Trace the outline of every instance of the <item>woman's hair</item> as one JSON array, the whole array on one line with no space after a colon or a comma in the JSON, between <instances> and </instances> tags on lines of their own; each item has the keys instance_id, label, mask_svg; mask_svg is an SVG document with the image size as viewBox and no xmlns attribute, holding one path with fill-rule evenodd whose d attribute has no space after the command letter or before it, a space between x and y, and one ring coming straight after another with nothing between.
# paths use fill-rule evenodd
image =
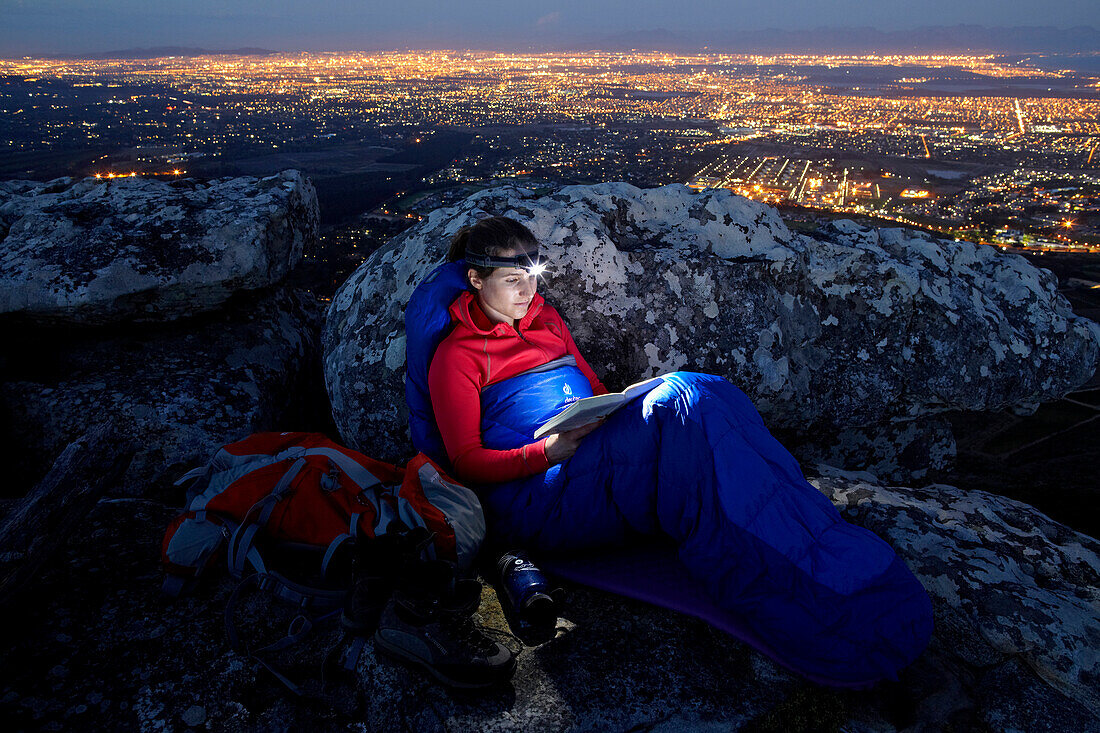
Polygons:
<instances>
[{"instance_id":1,"label":"woman's hair","mask_svg":"<svg viewBox=\"0 0 1100 733\"><path fill-rule=\"evenodd\" d=\"M453 237L447 259L452 262L465 258L467 252L491 257L498 256L509 250L513 252L532 251L538 247L538 240L526 226L512 219L500 215L479 220L475 224L462 227ZM474 269L480 277L485 278L491 275L494 268L486 267L478 267L471 265L469 269Z\"/></svg>"}]
</instances>

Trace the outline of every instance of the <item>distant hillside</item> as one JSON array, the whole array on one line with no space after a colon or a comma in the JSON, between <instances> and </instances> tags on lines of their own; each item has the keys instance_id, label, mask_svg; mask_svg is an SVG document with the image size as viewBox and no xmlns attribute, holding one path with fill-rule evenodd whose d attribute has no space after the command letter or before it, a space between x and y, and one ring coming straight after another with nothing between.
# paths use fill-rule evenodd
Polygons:
<instances>
[{"instance_id":1,"label":"distant hillside","mask_svg":"<svg viewBox=\"0 0 1100 733\"><path fill-rule=\"evenodd\" d=\"M1067 29L1048 27L990 27L974 25L932 26L902 31L884 31L868 27L856 28L820 28L812 30L779 29L720 31L701 33L674 32L658 29L590 38L583 42L570 44L570 49L598 48L608 50L646 49L681 52L703 50L733 52L811 52L834 53L907 52L965 52L1019 53L1036 52L1059 53L1096 53L1100 46L1100 32L1089 26L1079 26Z\"/></svg>"},{"instance_id":2,"label":"distant hillside","mask_svg":"<svg viewBox=\"0 0 1100 733\"><path fill-rule=\"evenodd\" d=\"M1090 26L1077 26L1066 29L1051 27L991 27L979 25L929 26L909 30L887 31L869 27L829 27L805 30L775 28L759 30L672 31L658 28L610 35L591 34L579 37L575 34L499 38L494 44L472 43L468 47L499 51L576 51L585 50L628 51L632 49L690 53L705 51L735 53L829 53L837 54L904 53L1080 54L1098 59L1087 64L1089 69L1100 64L1100 31ZM146 59L169 56L241 55L272 55L280 51L255 47L215 50L196 47L160 46L84 54L53 54L45 57L68 59ZM411 43L404 49L425 48L432 45ZM363 47L355 49L364 52L383 48ZM466 45L456 39L456 47Z\"/></svg>"}]
</instances>

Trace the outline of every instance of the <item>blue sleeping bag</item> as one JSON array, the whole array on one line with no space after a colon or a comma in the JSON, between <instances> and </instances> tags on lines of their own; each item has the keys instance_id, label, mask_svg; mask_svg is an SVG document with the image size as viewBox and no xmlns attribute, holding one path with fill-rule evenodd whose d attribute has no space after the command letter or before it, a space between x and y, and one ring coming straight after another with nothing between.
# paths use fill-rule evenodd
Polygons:
<instances>
[{"instance_id":1,"label":"blue sleeping bag","mask_svg":"<svg viewBox=\"0 0 1100 733\"><path fill-rule=\"evenodd\" d=\"M431 272L415 289L405 310L406 339L406 400L410 413L410 431L414 447L441 466L451 467L435 421L428 390L428 372L432 357L439 344L451 329L450 305L466 288L464 260L441 265Z\"/></svg>"},{"instance_id":2,"label":"blue sleeping bag","mask_svg":"<svg viewBox=\"0 0 1100 733\"><path fill-rule=\"evenodd\" d=\"M922 586L889 546L871 532L845 522L827 498L806 482L795 459L771 436L749 399L723 377L678 371L664 376L660 386L614 413L607 422L584 439L574 457L537 475L479 489L491 531L501 540L542 554L573 554L564 564L573 578L696 614L758 648L781 664L816 682L858 688L896 675L925 648L932 630L931 603ZM558 364L487 387L482 394L482 434L486 448L511 449L532 441L534 430L560 407L565 383L578 398L592 391L575 365ZM427 359L446 332L426 334L423 314L406 318L407 340L432 342ZM666 538L676 553L675 560L647 548L631 557L629 547L640 536ZM614 561L601 567L602 551L627 547L610 553ZM422 284L420 290L446 280L437 276ZM417 378L411 356L407 380ZM423 394L426 398L426 363L423 367ZM437 291L435 303L447 299Z\"/></svg>"}]
</instances>

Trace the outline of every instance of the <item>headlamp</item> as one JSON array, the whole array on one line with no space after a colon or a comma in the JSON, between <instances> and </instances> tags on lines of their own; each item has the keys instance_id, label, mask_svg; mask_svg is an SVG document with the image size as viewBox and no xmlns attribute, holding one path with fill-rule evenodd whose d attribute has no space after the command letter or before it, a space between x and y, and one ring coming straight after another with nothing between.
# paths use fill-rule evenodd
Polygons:
<instances>
[{"instance_id":1,"label":"headlamp","mask_svg":"<svg viewBox=\"0 0 1100 733\"><path fill-rule=\"evenodd\" d=\"M491 256L467 252L465 256L466 263L476 267L499 268L517 268L525 270L529 276L538 276L545 272L549 263L549 259L536 253L521 253L511 257Z\"/></svg>"}]
</instances>

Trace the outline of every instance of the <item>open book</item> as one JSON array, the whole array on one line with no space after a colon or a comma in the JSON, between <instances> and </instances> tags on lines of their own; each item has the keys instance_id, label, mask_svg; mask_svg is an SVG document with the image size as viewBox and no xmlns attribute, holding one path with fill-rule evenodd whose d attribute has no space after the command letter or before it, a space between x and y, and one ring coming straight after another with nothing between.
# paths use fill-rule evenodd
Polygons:
<instances>
[{"instance_id":1,"label":"open book","mask_svg":"<svg viewBox=\"0 0 1100 733\"><path fill-rule=\"evenodd\" d=\"M597 421L609 415L635 398L657 387L661 382L661 377L654 377L631 385L622 391L584 398L570 404L540 427L532 437L537 440L547 435L569 431Z\"/></svg>"}]
</instances>

